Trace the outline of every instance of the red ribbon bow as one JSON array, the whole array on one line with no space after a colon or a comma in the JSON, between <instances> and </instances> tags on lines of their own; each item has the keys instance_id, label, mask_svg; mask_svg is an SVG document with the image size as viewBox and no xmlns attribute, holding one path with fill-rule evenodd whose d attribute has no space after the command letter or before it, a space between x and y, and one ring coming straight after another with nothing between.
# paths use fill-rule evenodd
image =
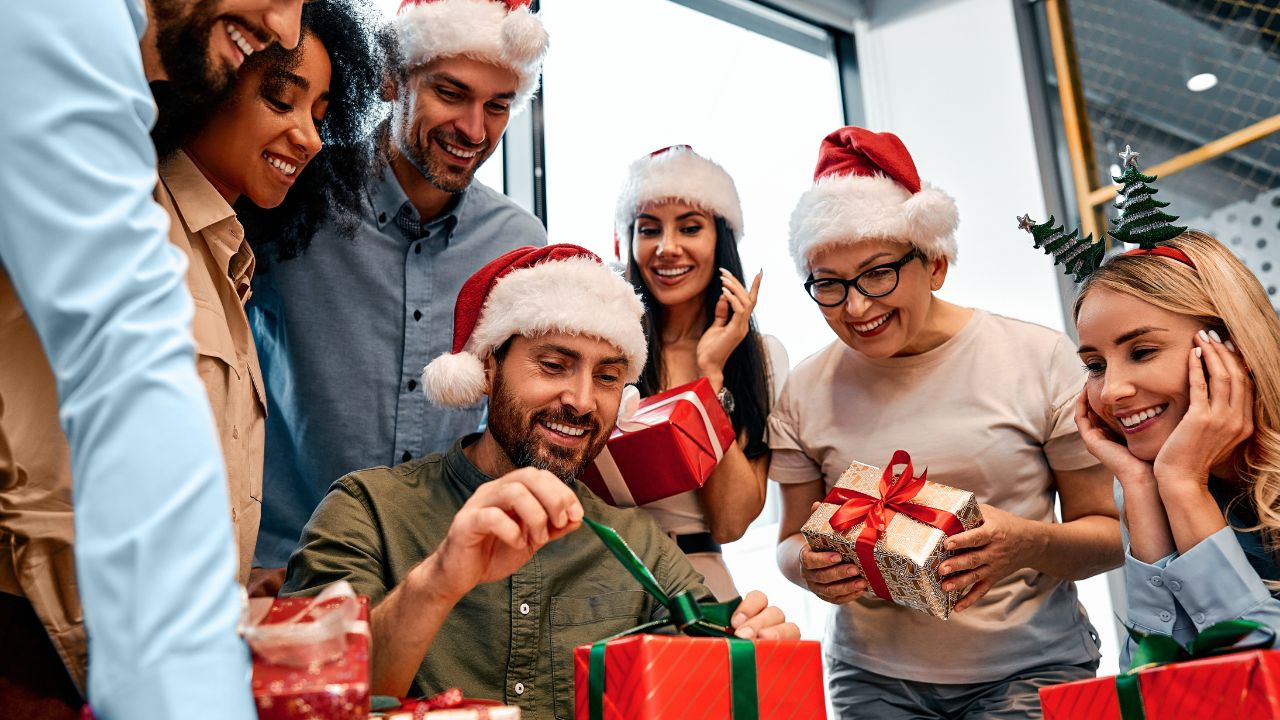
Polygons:
<instances>
[{"instance_id":1,"label":"red ribbon bow","mask_svg":"<svg viewBox=\"0 0 1280 720\"><path fill-rule=\"evenodd\" d=\"M429 698L418 700L404 700L398 710L413 710L413 720L424 720L429 712L440 710L461 709L470 709L475 710L479 719L484 720L489 717L489 708L501 706L500 702L494 701L470 699L464 698L462 691L458 688L450 688Z\"/></svg>"},{"instance_id":2,"label":"red ribbon bow","mask_svg":"<svg viewBox=\"0 0 1280 720\"><path fill-rule=\"evenodd\" d=\"M942 510L911 502L925 485L927 470L918 477L914 476L910 455L906 451L897 450L883 471L879 486L880 498L848 488L834 487L822 502L841 505L831 516L830 525L838 533L849 531L861 523L865 523L855 542L855 548L863 573L877 597L892 601L892 595L875 562L874 548L880 536L896 513L901 513L918 521L941 530L948 536L965 531L963 524L955 514ZM901 474L895 476L893 468L899 465L906 465Z\"/></svg>"}]
</instances>

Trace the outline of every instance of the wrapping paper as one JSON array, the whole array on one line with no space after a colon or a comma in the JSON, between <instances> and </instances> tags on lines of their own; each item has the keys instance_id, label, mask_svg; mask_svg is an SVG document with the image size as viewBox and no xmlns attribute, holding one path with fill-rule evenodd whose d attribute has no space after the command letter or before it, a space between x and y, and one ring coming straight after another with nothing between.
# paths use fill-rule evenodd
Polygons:
<instances>
[{"instance_id":1,"label":"wrapping paper","mask_svg":"<svg viewBox=\"0 0 1280 720\"><path fill-rule=\"evenodd\" d=\"M520 708L493 701L464 698L460 689L453 688L426 699L404 699L399 701L399 706L379 712L372 713L371 717L389 720L520 720L521 716ZM383 698L379 696L378 700L386 700L396 702L391 698Z\"/></svg>"},{"instance_id":2,"label":"wrapping paper","mask_svg":"<svg viewBox=\"0 0 1280 720\"><path fill-rule=\"evenodd\" d=\"M1137 673L1147 720L1259 720L1280 718L1280 651L1251 651L1165 665ZM1039 691L1045 720L1122 720L1115 677L1104 677L1043 688Z\"/></svg>"},{"instance_id":3,"label":"wrapping paper","mask_svg":"<svg viewBox=\"0 0 1280 720\"><path fill-rule=\"evenodd\" d=\"M949 533L910 516L907 512L884 512L883 507L879 512L889 517L875 542L872 553L876 572L884 581L878 590L874 581L868 592L878 597L943 619L947 619L962 591L943 591L937 569L939 564L953 554L944 549L943 542ZM884 486L909 481L917 482L919 490L897 507L902 510L913 510L912 505L934 510L958 519L956 530L969 530L983 523L981 513L973 493L923 479L902 476L912 473L908 455L899 450L889 468L896 468L902 458L906 458L906 469L899 474L888 476L879 468L854 462L840 478L833 493L845 488L875 499L882 499ZM835 551L856 564L870 580L872 574L858 555L858 540L877 511L873 509L867 520L843 531L832 528L832 520L843 506L831 501L830 494L804 525L801 531L812 550L819 551Z\"/></svg>"},{"instance_id":4,"label":"wrapping paper","mask_svg":"<svg viewBox=\"0 0 1280 720\"><path fill-rule=\"evenodd\" d=\"M701 487L736 437L733 427L706 379L699 380L644 399L634 395L624 402L617 424L604 451L584 473L581 480L600 498L617 507L632 507L649 503Z\"/></svg>"},{"instance_id":5,"label":"wrapping paper","mask_svg":"<svg viewBox=\"0 0 1280 720\"><path fill-rule=\"evenodd\" d=\"M609 641L606 645L604 711L603 720L726 720L731 718L731 688L728 643L725 639L658 635L635 635ZM827 717L819 642L793 640L755 641L755 676L760 720L818 720ZM575 717L581 720L589 719L588 678L591 645L575 648Z\"/></svg>"}]
</instances>

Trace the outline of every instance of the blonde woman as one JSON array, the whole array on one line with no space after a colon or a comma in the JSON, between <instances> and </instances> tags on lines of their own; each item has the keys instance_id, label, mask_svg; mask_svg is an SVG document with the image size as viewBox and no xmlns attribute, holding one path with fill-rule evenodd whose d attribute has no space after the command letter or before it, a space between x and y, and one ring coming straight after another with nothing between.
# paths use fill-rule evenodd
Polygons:
<instances>
[{"instance_id":1,"label":"blonde woman","mask_svg":"<svg viewBox=\"0 0 1280 720\"><path fill-rule=\"evenodd\" d=\"M1280 630L1280 562L1276 553L1280 525L1280 322L1259 282L1222 244L1206 234L1189 230L1149 251L1135 251L1109 260L1087 280L1074 307L1081 356L1089 375L1077 406L1076 421L1087 447L1118 479L1126 536L1125 578L1128 597L1128 623L1138 629L1170 635L1184 643L1204 628L1222 620L1242 618L1258 621Z\"/></svg>"}]
</instances>

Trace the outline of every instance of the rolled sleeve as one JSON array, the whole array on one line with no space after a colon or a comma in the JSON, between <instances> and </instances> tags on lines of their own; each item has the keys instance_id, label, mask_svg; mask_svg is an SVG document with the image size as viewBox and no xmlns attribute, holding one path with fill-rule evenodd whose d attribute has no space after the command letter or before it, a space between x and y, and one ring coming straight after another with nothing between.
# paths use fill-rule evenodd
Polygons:
<instances>
[{"instance_id":1,"label":"rolled sleeve","mask_svg":"<svg viewBox=\"0 0 1280 720\"><path fill-rule=\"evenodd\" d=\"M806 453L801 439L794 409L794 399L790 392L791 384L789 380L785 385L767 421L767 440L772 453L768 475L770 479L783 484L794 484L822 480L821 466Z\"/></svg>"},{"instance_id":2,"label":"rolled sleeve","mask_svg":"<svg viewBox=\"0 0 1280 720\"><path fill-rule=\"evenodd\" d=\"M1044 452L1052 469L1065 471L1078 470L1099 465L1099 461L1086 448L1074 420L1074 408L1085 378L1077 354L1065 336L1060 336L1054 346L1052 356L1048 365L1049 399L1047 425L1047 435L1044 439Z\"/></svg>"}]
</instances>

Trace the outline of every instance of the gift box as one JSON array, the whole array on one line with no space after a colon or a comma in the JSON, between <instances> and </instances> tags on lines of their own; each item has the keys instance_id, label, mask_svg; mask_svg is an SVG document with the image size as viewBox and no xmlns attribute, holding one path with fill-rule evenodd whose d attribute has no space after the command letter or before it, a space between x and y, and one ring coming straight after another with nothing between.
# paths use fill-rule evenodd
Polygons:
<instances>
[{"instance_id":1,"label":"gift box","mask_svg":"<svg viewBox=\"0 0 1280 720\"><path fill-rule=\"evenodd\" d=\"M574 654L575 717L582 720L683 720L687 718L708 718L725 719L747 715L734 713L736 695L738 702L755 702L760 720L819 720L826 717L826 709L819 642L796 640L769 640L751 641L647 634L624 637L604 643L600 716L591 713L591 645L577 647ZM743 669L732 666L731 642L753 650L754 658L747 658L749 680L742 677Z\"/></svg>"},{"instance_id":2,"label":"gift box","mask_svg":"<svg viewBox=\"0 0 1280 720\"><path fill-rule=\"evenodd\" d=\"M347 584L342 582L328 588L316 598L262 599L263 605L251 606L249 621L244 634L252 649L252 690L261 720L364 720L370 713L370 655L367 598L355 596Z\"/></svg>"},{"instance_id":3,"label":"gift box","mask_svg":"<svg viewBox=\"0 0 1280 720\"><path fill-rule=\"evenodd\" d=\"M459 688L452 688L427 699L399 699L376 696L373 700L374 711L370 717L388 720L521 720L521 708L496 701L465 698Z\"/></svg>"},{"instance_id":4,"label":"gift box","mask_svg":"<svg viewBox=\"0 0 1280 720\"><path fill-rule=\"evenodd\" d=\"M580 479L595 493L609 504L619 507L634 507L700 488L736 438L733 426L707 380L699 380L641 400L630 386L614 430L605 448Z\"/></svg>"},{"instance_id":5,"label":"gift box","mask_svg":"<svg viewBox=\"0 0 1280 720\"><path fill-rule=\"evenodd\" d=\"M926 480L926 473L914 477L909 454L899 449L885 469L854 462L800 530L813 551L835 551L858 566L875 596L946 620L960 595L960 591L943 591L937 569L941 562L952 555L944 549L944 538L980 526L983 518L973 493Z\"/></svg>"}]
</instances>

